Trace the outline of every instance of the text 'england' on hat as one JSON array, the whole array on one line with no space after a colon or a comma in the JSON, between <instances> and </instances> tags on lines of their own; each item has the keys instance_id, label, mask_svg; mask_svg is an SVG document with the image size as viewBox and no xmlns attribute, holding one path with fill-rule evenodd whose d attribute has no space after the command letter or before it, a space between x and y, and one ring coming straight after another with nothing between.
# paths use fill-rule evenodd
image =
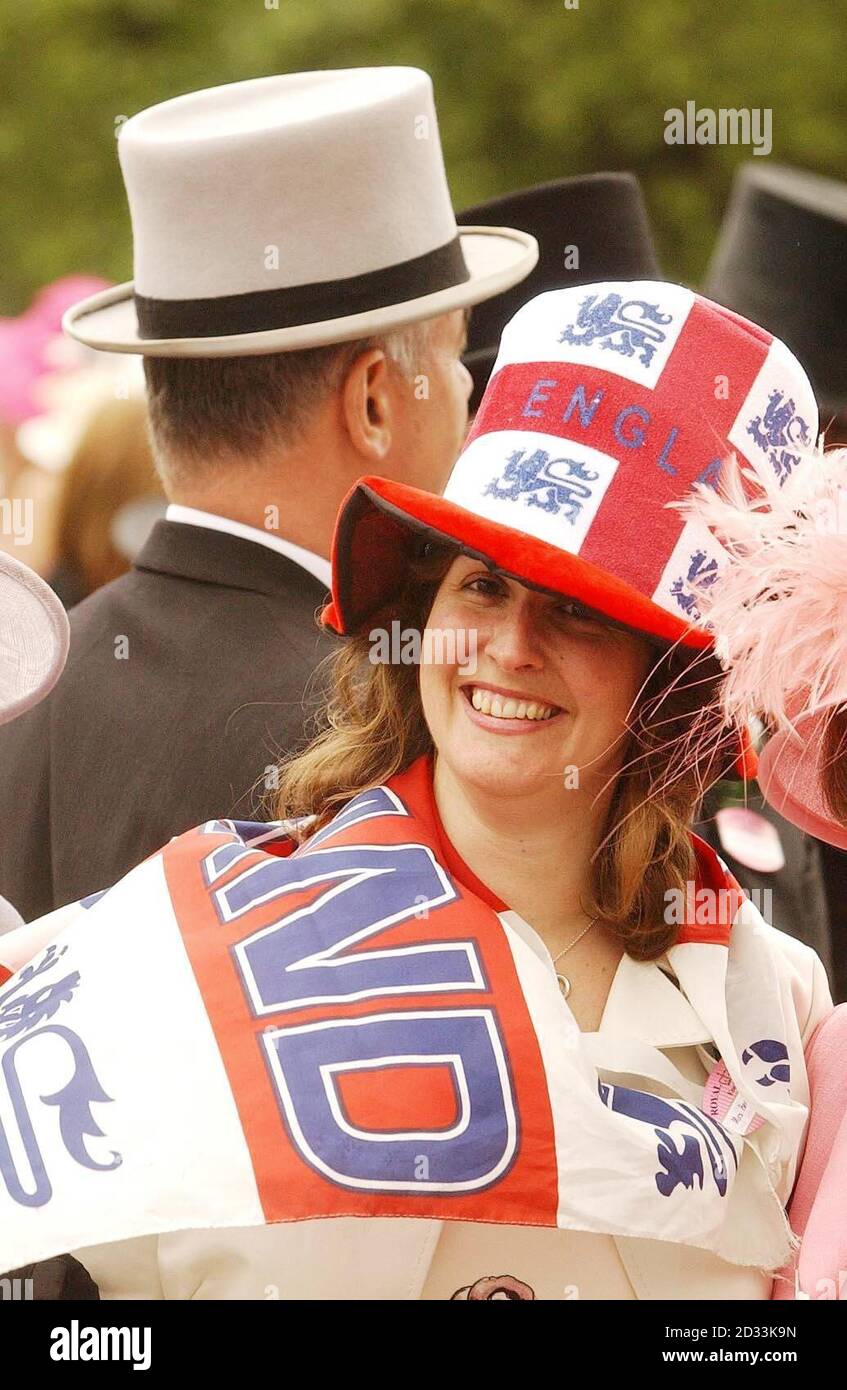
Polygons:
<instances>
[{"instance_id":1,"label":"text 'england' on hat","mask_svg":"<svg viewBox=\"0 0 847 1390\"><path fill-rule=\"evenodd\" d=\"M168 356L224 356L303 349L362 337L474 304L519 282L534 266L538 249L531 235L506 228L466 228L458 232L447 185L430 77L414 67L388 67L301 73L261 78L177 97L129 118L119 134L118 149L132 217L135 280L76 305L65 317L65 330L95 348Z\"/></svg>"}]
</instances>

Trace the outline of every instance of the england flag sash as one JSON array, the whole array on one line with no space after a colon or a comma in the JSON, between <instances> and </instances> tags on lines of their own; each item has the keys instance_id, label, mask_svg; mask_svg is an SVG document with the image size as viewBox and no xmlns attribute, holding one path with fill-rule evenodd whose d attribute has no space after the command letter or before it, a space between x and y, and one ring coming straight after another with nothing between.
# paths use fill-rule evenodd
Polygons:
<instances>
[{"instance_id":1,"label":"england flag sash","mask_svg":"<svg viewBox=\"0 0 847 1390\"><path fill-rule=\"evenodd\" d=\"M432 795L431 765L425 757L383 787L357 795L328 825L299 846L280 826L213 821L178 837L107 891L47 917L0 943L0 957L12 965L27 939L41 948L0 986L0 1266L6 1269L67 1250L156 1232L368 1215L537 1225L654 1238L705 1248L734 1263L777 1269L795 1245L784 1213L807 1120L807 1107L791 1095L803 1048L752 904L740 898L730 932L687 927L667 955L679 985L713 1037L742 1110L756 1115L756 1126L707 1114L702 1093L662 1051L639 1041L581 1033L549 966L511 923L447 866ZM701 848L700 873L724 875L717 858Z\"/></svg>"}]
</instances>

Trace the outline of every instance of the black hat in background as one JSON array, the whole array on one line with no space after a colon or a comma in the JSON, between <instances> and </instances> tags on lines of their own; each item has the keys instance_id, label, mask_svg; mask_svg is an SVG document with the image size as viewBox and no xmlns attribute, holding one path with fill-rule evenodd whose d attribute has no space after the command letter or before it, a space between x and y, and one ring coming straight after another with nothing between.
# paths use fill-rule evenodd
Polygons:
<instances>
[{"instance_id":1,"label":"black hat in background","mask_svg":"<svg viewBox=\"0 0 847 1390\"><path fill-rule=\"evenodd\" d=\"M535 296L546 291L602 281L662 278L640 187L633 173L594 173L552 181L495 198L457 214L458 225L515 226L534 235L539 244L539 261L523 283L473 308L465 363L475 379L470 409L475 412L494 365L503 328L522 305Z\"/></svg>"},{"instance_id":2,"label":"black hat in background","mask_svg":"<svg viewBox=\"0 0 847 1390\"><path fill-rule=\"evenodd\" d=\"M819 399L823 425L828 412L837 414L847 408L847 184L802 170L756 160L743 164L738 172L704 286L705 295L750 319L783 340L804 365Z\"/></svg>"}]
</instances>

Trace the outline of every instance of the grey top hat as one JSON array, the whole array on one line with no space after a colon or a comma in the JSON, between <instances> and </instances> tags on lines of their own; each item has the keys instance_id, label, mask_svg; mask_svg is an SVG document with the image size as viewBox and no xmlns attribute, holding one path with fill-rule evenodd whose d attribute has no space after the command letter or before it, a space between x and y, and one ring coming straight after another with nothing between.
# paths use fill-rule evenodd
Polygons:
<instances>
[{"instance_id":1,"label":"grey top hat","mask_svg":"<svg viewBox=\"0 0 847 1390\"><path fill-rule=\"evenodd\" d=\"M475 380L471 408L477 407L497 355L503 329L522 305L542 292L584 284L616 280L654 280L662 278L641 189L635 176L628 172L604 172L555 180L512 192L467 209L458 215L459 225L514 225L533 235L540 247L537 267L517 286L476 307L471 320L465 363Z\"/></svg>"},{"instance_id":2,"label":"grey top hat","mask_svg":"<svg viewBox=\"0 0 847 1390\"><path fill-rule=\"evenodd\" d=\"M803 170L753 160L741 166L735 180L729 204L705 282L705 294L757 323L784 341L804 363L817 394L824 422L827 412L840 413L847 405L847 184Z\"/></svg>"},{"instance_id":3,"label":"grey top hat","mask_svg":"<svg viewBox=\"0 0 847 1390\"><path fill-rule=\"evenodd\" d=\"M188 94L136 113L122 128L117 145L133 223L135 280L89 298L65 314L65 331L94 348L161 356L225 356L298 350L364 337L480 302L525 278L536 262L537 248L531 235L506 227L457 228L446 179L430 78L417 68L381 67L271 76Z\"/></svg>"}]
</instances>

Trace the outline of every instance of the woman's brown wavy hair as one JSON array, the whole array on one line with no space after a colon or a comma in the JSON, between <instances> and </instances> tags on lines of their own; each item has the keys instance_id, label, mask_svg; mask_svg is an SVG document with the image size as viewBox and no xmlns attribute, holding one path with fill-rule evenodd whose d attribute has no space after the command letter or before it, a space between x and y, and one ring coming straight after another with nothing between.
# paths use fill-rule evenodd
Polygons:
<instances>
[{"instance_id":1,"label":"woman's brown wavy hair","mask_svg":"<svg viewBox=\"0 0 847 1390\"><path fill-rule=\"evenodd\" d=\"M705 791L730 765L737 751L736 735L723 724L717 697L722 668L710 652L658 648L655 664L630 715L628 743L613 794L602 839L594 858L593 898L582 907L620 938L628 954L639 961L656 959L673 944L679 928L666 920L669 889L684 894L696 873L689 831ZM319 668L317 679L329 694L318 717L318 732L306 749L285 759L279 767L274 813L280 819L315 817L307 832L313 834L356 794L384 783L434 747L422 713L417 664L372 663L368 633L348 638ZM422 633L440 582L460 551L456 546L428 544L411 560L403 593L388 620Z\"/></svg>"}]
</instances>

